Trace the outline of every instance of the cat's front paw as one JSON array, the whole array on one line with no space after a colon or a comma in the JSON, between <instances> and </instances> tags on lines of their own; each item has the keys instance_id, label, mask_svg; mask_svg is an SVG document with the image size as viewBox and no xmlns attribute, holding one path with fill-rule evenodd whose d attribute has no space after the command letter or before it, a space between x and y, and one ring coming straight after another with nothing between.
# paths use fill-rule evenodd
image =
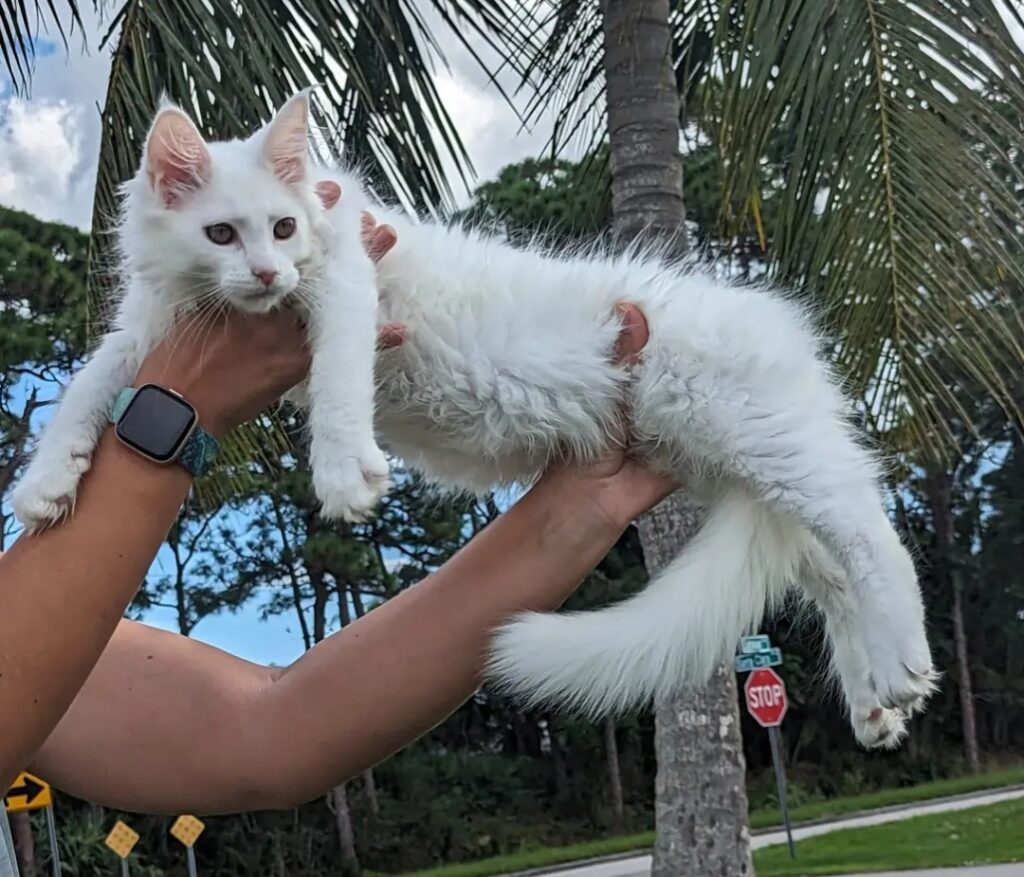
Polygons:
<instances>
[{"instance_id":1,"label":"cat's front paw","mask_svg":"<svg viewBox=\"0 0 1024 877\"><path fill-rule=\"evenodd\" d=\"M362 521L370 514L379 501L390 489L389 466L386 456L374 443L360 455L343 457L316 467L314 474L314 489L321 502L321 516L328 519L342 519L352 522Z\"/></svg>"},{"instance_id":2,"label":"cat's front paw","mask_svg":"<svg viewBox=\"0 0 1024 877\"><path fill-rule=\"evenodd\" d=\"M11 502L16 517L29 533L39 532L62 521L72 513L80 480L90 466L90 456L86 454L74 454L62 460L39 459L33 462L24 476L12 493Z\"/></svg>"}]
</instances>

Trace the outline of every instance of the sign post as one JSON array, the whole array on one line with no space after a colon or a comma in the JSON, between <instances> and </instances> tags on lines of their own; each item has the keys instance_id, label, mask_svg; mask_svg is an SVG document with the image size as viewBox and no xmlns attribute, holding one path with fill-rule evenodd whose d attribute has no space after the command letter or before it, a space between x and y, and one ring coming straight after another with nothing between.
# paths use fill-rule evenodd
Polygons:
<instances>
[{"instance_id":1,"label":"sign post","mask_svg":"<svg viewBox=\"0 0 1024 877\"><path fill-rule=\"evenodd\" d=\"M44 809L46 818L50 850L51 866L53 877L61 877L61 867L53 809L52 791L49 784L28 772L21 772L3 798L5 809L11 813Z\"/></svg>"},{"instance_id":2,"label":"sign post","mask_svg":"<svg viewBox=\"0 0 1024 877\"><path fill-rule=\"evenodd\" d=\"M104 842L120 859L122 877L128 877L129 873L127 859L140 837L137 833L122 821L118 820Z\"/></svg>"},{"instance_id":3,"label":"sign post","mask_svg":"<svg viewBox=\"0 0 1024 877\"><path fill-rule=\"evenodd\" d=\"M170 828L170 834L186 847L188 873L190 877L197 877L197 871L194 850L194 844L205 828L205 824L196 817L189 815L181 815Z\"/></svg>"},{"instance_id":4,"label":"sign post","mask_svg":"<svg viewBox=\"0 0 1024 877\"><path fill-rule=\"evenodd\" d=\"M748 712L760 725L768 730L773 764L790 855L795 860L796 855L786 798L786 784L781 744L778 729L788 709L788 699L782 678L771 667L781 664L781 651L777 648L772 648L768 636L745 637L741 644L741 654L736 657L736 672L751 671L743 688Z\"/></svg>"}]
</instances>

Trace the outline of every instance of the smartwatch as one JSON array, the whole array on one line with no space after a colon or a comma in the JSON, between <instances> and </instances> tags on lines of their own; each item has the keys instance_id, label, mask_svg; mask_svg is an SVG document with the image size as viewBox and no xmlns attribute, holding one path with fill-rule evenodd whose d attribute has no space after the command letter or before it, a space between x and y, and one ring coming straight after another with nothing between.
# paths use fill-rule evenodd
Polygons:
<instances>
[{"instance_id":1,"label":"smartwatch","mask_svg":"<svg viewBox=\"0 0 1024 877\"><path fill-rule=\"evenodd\" d=\"M218 441L199 426L196 409L176 392L153 384L147 384L137 388L130 387L120 390L110 415L118 439L137 453L159 464L176 462L197 478L210 470L218 449Z\"/></svg>"}]
</instances>

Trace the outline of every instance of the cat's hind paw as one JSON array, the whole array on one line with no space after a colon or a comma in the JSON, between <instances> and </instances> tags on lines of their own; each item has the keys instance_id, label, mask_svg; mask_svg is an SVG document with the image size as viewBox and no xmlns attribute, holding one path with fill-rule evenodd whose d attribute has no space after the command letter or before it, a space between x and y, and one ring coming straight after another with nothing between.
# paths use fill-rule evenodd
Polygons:
<instances>
[{"instance_id":1,"label":"cat's hind paw","mask_svg":"<svg viewBox=\"0 0 1024 877\"><path fill-rule=\"evenodd\" d=\"M895 749L907 734L906 717L900 710L877 707L862 715L853 714L851 722L856 738L861 745L869 749Z\"/></svg>"},{"instance_id":2,"label":"cat's hind paw","mask_svg":"<svg viewBox=\"0 0 1024 877\"><path fill-rule=\"evenodd\" d=\"M90 457L82 455L76 455L63 462L34 462L12 493L11 502L16 517L29 533L39 532L61 522L73 512L79 483L90 464Z\"/></svg>"},{"instance_id":3,"label":"cat's hind paw","mask_svg":"<svg viewBox=\"0 0 1024 877\"><path fill-rule=\"evenodd\" d=\"M909 716L922 712L927 701L937 689L940 675L929 662L919 671L912 669L905 663L901 662L898 666L886 668L890 671L882 675L879 668L873 666L873 681L883 703L888 707L897 709Z\"/></svg>"},{"instance_id":4,"label":"cat's hind paw","mask_svg":"<svg viewBox=\"0 0 1024 877\"><path fill-rule=\"evenodd\" d=\"M387 457L375 446L358 457L344 457L328 465L319 467L314 474L314 489L321 502L320 515L327 519L343 519L350 522L358 522L364 520L371 514L378 502L391 488Z\"/></svg>"}]
</instances>

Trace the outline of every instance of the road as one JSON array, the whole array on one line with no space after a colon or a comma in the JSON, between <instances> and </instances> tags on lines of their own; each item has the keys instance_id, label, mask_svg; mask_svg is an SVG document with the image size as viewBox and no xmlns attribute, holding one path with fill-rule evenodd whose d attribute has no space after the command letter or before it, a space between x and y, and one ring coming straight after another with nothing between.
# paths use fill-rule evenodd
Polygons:
<instances>
[{"instance_id":1,"label":"road","mask_svg":"<svg viewBox=\"0 0 1024 877\"><path fill-rule=\"evenodd\" d=\"M933 800L916 804L882 809L869 813L840 818L833 821L800 826L792 830L796 841L842 829L864 827L936 813L949 812L1024 798L1024 788L1009 789ZM550 871L558 877L649 877L651 866L651 854L611 858ZM914 872L915 877L938 877L955 874L960 877L1024 877L1024 863L986 868L977 868ZM756 834L752 839L752 847L756 849L786 842L785 830L774 830ZM892 877L892 875L874 875L874 877Z\"/></svg>"}]
</instances>

